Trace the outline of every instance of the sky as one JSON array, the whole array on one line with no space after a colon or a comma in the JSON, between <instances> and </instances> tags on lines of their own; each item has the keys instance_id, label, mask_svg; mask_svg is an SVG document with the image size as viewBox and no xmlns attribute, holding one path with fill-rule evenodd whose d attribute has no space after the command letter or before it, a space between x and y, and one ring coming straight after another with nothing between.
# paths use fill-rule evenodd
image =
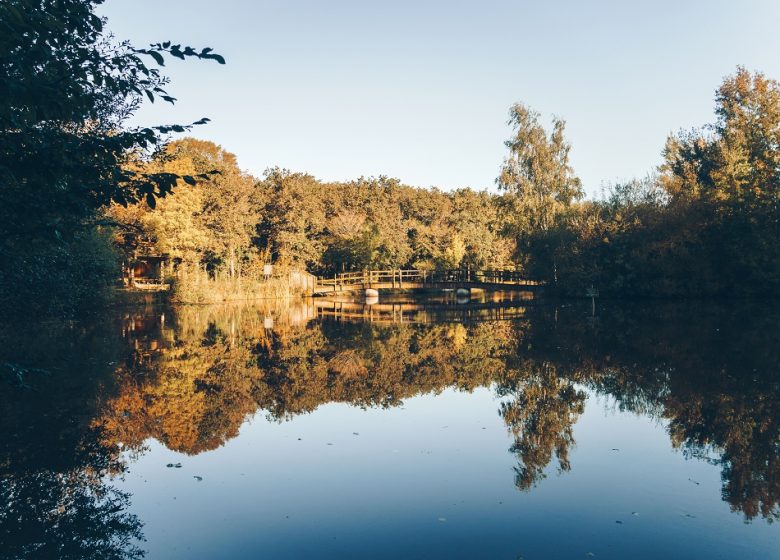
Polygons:
<instances>
[{"instance_id":1,"label":"sky","mask_svg":"<svg viewBox=\"0 0 780 560\"><path fill-rule=\"evenodd\" d=\"M208 45L227 59L227 65L195 60L167 62L165 70L172 80L168 91L178 99L174 107L160 102L146 106L134 117L137 124L186 123L208 116L212 122L195 130L192 135L215 142L236 155L242 168L258 176L273 166L309 173L323 180L348 180L363 176L388 175L411 185L449 189L464 187L494 190L510 130L506 122L509 107L520 100L540 112L546 125L554 115L567 121L567 136L572 146L571 161L588 194L596 197L605 184L646 175L661 162L661 152L667 135L713 122L715 88L740 65L780 80L780 4L777 0L605 1L396 1L108 0L99 10L118 39L128 39L136 46L168 40L200 48Z\"/></svg>"}]
</instances>

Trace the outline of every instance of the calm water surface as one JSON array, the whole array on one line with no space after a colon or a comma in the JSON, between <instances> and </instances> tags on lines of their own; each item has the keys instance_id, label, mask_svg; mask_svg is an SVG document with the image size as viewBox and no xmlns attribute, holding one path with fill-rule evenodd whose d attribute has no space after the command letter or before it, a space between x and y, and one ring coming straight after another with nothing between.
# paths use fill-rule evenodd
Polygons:
<instances>
[{"instance_id":1,"label":"calm water surface","mask_svg":"<svg viewBox=\"0 0 780 560\"><path fill-rule=\"evenodd\" d=\"M465 302L446 297L371 306L304 301L292 305L124 309L79 322L15 325L0 328L0 557L5 558L524 558L757 558L780 558L780 469L780 312L769 304L648 304L533 303L519 297Z\"/></svg>"}]
</instances>

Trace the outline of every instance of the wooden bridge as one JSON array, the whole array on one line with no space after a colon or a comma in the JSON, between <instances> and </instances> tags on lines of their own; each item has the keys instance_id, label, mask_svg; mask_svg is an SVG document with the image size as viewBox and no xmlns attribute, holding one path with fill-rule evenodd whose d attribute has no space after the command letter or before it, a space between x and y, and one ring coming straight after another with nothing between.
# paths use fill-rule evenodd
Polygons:
<instances>
[{"instance_id":1,"label":"wooden bridge","mask_svg":"<svg viewBox=\"0 0 780 560\"><path fill-rule=\"evenodd\" d=\"M445 270L437 271L393 269L389 270L369 270L357 272L338 273L328 278L317 277L313 295L322 295L371 289L382 290L442 289L531 290L541 287L542 283L524 278L520 273L508 271Z\"/></svg>"}]
</instances>

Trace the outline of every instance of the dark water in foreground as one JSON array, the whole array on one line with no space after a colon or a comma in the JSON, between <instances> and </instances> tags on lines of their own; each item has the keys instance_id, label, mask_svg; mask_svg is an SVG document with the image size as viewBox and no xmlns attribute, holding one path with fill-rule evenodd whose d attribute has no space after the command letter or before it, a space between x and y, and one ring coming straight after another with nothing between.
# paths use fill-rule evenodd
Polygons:
<instances>
[{"instance_id":1,"label":"dark water in foreground","mask_svg":"<svg viewBox=\"0 0 780 560\"><path fill-rule=\"evenodd\" d=\"M755 558L780 558L780 463L780 311L770 304L598 304L593 313L590 302L562 305L515 302L458 304L446 298L364 309L360 305L318 310L309 302L286 307L209 307L133 309L82 322L6 327L0 335L0 558L135 558L320 558Z\"/></svg>"}]
</instances>

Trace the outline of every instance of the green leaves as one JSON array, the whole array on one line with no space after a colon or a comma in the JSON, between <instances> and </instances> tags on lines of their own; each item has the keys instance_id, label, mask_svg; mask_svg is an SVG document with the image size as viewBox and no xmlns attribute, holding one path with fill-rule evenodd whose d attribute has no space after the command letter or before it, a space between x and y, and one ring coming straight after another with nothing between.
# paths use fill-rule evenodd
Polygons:
<instances>
[{"instance_id":1,"label":"green leaves","mask_svg":"<svg viewBox=\"0 0 780 560\"><path fill-rule=\"evenodd\" d=\"M148 50L144 51L138 51L143 53L151 55L160 66L164 66L165 62L163 57L159 52L152 50Z\"/></svg>"},{"instance_id":2,"label":"green leaves","mask_svg":"<svg viewBox=\"0 0 780 560\"><path fill-rule=\"evenodd\" d=\"M167 56L225 61L209 47L200 50L167 41L140 48L104 35L104 20L94 13L95 0L5 0L0 3L0 95L0 151L3 155L3 188L0 192L0 238L50 236L55 223L65 236L98 209L113 202L124 205L144 199L152 206L155 198L169 193L179 178L129 173L123 168L130 159L144 159L164 146L169 137L210 121L204 118L190 124L173 124L127 129L124 125L142 101L175 103L176 98L165 90L169 79L160 73Z\"/></svg>"},{"instance_id":3,"label":"green leaves","mask_svg":"<svg viewBox=\"0 0 780 560\"><path fill-rule=\"evenodd\" d=\"M223 56L213 53L213 48L207 47L200 50L200 53L194 48L190 46L183 46L180 44L173 44L169 41L153 44L147 49L135 49L136 53L152 56L159 66L164 66L164 58L162 53L166 53L181 60L185 60L188 57L195 57L201 59L208 59L217 61L220 64L225 64L225 60Z\"/></svg>"},{"instance_id":4,"label":"green leaves","mask_svg":"<svg viewBox=\"0 0 780 560\"><path fill-rule=\"evenodd\" d=\"M202 53L198 56L201 58L210 59L216 60L219 64L225 64L225 60L221 55L215 54L211 54Z\"/></svg>"}]
</instances>

